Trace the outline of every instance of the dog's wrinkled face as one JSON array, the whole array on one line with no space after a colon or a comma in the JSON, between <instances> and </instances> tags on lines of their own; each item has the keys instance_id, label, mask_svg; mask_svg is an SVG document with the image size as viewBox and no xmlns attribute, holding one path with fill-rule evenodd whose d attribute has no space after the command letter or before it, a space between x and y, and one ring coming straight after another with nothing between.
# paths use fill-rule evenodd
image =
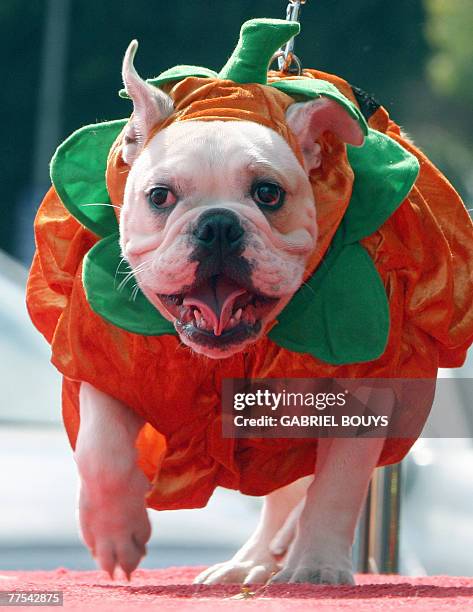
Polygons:
<instances>
[{"instance_id":1,"label":"dog's wrinkled face","mask_svg":"<svg viewBox=\"0 0 473 612\"><path fill-rule=\"evenodd\" d=\"M229 355L257 338L267 322L279 312L301 284L307 257L315 247L316 233L315 210L311 188L305 172L286 143L279 135L260 125L248 122L209 122L189 121L173 124L156 135L133 164L127 183L121 221L121 236L123 252L133 269L141 289L162 314L173 321L183 342L209 356Z\"/></svg>"},{"instance_id":2,"label":"dog's wrinkled face","mask_svg":"<svg viewBox=\"0 0 473 612\"><path fill-rule=\"evenodd\" d=\"M134 70L132 60L137 45L132 43L125 57L123 76L126 87L134 103L134 114L126 130L123 158L132 167L127 180L120 222L121 248L134 273L140 288L153 305L168 319L172 321L182 341L195 351L214 358L227 357L255 341L288 302L301 284L307 260L316 245L317 229L312 189L307 174L320 164L320 151L309 125L321 107L312 105L315 111L307 114L307 104L294 104L288 116L300 141L306 164L304 169L284 139L275 132L259 124L243 121L190 121L176 122L159 132L146 143L148 133L157 122L172 111L172 103L166 95L143 82Z\"/></svg>"}]
</instances>

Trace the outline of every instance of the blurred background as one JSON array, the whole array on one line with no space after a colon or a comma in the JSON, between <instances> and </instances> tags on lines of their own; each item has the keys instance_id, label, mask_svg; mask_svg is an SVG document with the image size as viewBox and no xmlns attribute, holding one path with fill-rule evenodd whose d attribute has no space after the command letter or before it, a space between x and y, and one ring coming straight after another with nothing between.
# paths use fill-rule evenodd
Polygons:
<instances>
[{"instance_id":1,"label":"blurred background","mask_svg":"<svg viewBox=\"0 0 473 612\"><path fill-rule=\"evenodd\" d=\"M2 104L4 143L0 150L3 196L0 200L0 384L0 569L90 568L94 565L79 539L75 520L76 476L72 456L60 423L60 389L58 376L49 364L48 347L31 325L24 308L24 284L34 248L32 227L35 211L49 186L48 163L57 145L73 131L87 123L127 117L131 103L118 97L122 56L130 40L137 37L141 45L136 62L140 74L147 79L176 64L196 64L219 70L234 47L242 21L254 17L285 17L285 0L176 0L172 2L71 0L0 0L0 51L4 61ZM382 103L455 185L471 209L473 198L473 0L398 0L395 4L372 0L308 0L302 11L302 32L296 41L296 51L305 66L335 73L369 93ZM465 440L419 440L404 464L404 492L402 505L401 572L413 574L473 574L473 531L472 510L473 432L465 430ZM218 562L233 553L254 528L260 501L227 491L218 491L206 510L154 513L155 532L145 567ZM451 375L473 377L473 360ZM459 412L472 409L470 400L456 407Z\"/></svg>"}]
</instances>

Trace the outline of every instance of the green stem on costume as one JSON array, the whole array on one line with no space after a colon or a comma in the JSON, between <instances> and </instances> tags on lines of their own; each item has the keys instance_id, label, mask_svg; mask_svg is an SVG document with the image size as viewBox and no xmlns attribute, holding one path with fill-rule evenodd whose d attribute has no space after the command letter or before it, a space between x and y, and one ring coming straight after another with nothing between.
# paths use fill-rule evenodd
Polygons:
<instances>
[{"instance_id":1,"label":"green stem on costume","mask_svg":"<svg viewBox=\"0 0 473 612\"><path fill-rule=\"evenodd\" d=\"M227 79L239 83L252 83L267 84L267 71L272 57L277 50L291 38L300 32L300 23L274 19L254 19L244 23L241 29L239 41L231 56L218 75L220 79Z\"/></svg>"}]
</instances>

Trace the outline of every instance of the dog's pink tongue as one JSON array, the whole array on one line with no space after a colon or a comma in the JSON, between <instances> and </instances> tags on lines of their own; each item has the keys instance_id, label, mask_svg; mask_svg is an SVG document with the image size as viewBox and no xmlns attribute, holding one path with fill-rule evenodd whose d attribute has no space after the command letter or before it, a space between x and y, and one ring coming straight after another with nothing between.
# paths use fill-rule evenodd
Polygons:
<instances>
[{"instance_id":1,"label":"dog's pink tongue","mask_svg":"<svg viewBox=\"0 0 473 612\"><path fill-rule=\"evenodd\" d=\"M183 305L196 308L200 311L204 318L211 326L215 335L219 336L224 330L231 317L234 303L236 299L247 291L226 278L217 277L214 282L210 281L187 294L183 301Z\"/></svg>"}]
</instances>

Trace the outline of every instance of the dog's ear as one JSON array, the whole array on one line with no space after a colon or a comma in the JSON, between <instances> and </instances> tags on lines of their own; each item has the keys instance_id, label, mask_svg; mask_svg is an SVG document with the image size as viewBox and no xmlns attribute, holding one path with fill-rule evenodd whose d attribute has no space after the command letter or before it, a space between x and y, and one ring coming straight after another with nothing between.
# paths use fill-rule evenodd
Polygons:
<instances>
[{"instance_id":1,"label":"dog's ear","mask_svg":"<svg viewBox=\"0 0 473 612\"><path fill-rule=\"evenodd\" d=\"M293 104L289 107L286 113L286 120L291 130L298 139L304 158L305 169L308 172L319 167L321 163L321 150L320 145L316 143L317 138L325 131L329 131L333 133L344 142L352 145L361 146L364 141L364 134L359 124L340 104L328 98L322 97L313 101Z\"/></svg>"},{"instance_id":2,"label":"dog's ear","mask_svg":"<svg viewBox=\"0 0 473 612\"><path fill-rule=\"evenodd\" d=\"M159 89L145 82L138 74L134 66L133 62L139 43L134 39L128 47L124 57L122 72L122 76L126 91L133 101L133 114L125 130L122 156L126 164L131 165L142 149L152 128L159 122L172 113L173 105L171 98Z\"/></svg>"}]
</instances>

